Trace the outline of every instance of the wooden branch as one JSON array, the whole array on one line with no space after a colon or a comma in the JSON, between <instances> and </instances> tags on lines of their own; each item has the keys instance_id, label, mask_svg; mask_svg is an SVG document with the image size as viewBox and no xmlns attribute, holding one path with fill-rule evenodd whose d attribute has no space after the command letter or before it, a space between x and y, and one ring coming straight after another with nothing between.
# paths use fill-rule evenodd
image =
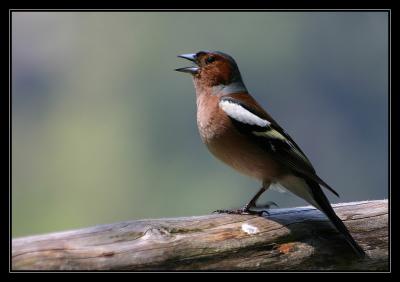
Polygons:
<instances>
[{"instance_id":1,"label":"wooden branch","mask_svg":"<svg viewBox=\"0 0 400 282\"><path fill-rule=\"evenodd\" d=\"M333 205L335 210L369 257L361 260L354 256L352 251L322 213L311 207L271 210L269 216L215 214L189 217L141 220L123 222L86 228L78 230L14 239L12 243L12 270L173 270L234 270L238 271L253 270L277 271L290 270L365 270L388 271L388 213L387 200L349 203Z\"/></svg>"}]
</instances>

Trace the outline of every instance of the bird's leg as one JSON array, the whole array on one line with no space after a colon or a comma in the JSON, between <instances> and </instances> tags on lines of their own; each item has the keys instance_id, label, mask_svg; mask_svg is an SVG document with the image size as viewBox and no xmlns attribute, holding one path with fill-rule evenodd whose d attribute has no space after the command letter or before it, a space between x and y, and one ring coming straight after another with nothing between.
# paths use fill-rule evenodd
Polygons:
<instances>
[{"instance_id":1,"label":"bird's leg","mask_svg":"<svg viewBox=\"0 0 400 282\"><path fill-rule=\"evenodd\" d=\"M239 214L256 214L260 215L264 212L269 213L265 210L257 211L251 210L252 207L256 207L256 202L263 192L265 192L268 188L270 184L269 182L263 182L263 186L260 189L246 205L239 209L227 210L218 210L214 211L214 213L218 213ZM267 210L271 205L276 205L275 203L271 202L268 203L268 204L264 206Z\"/></svg>"},{"instance_id":2,"label":"bird's leg","mask_svg":"<svg viewBox=\"0 0 400 282\"><path fill-rule=\"evenodd\" d=\"M258 199L267 188L266 189L263 185L260 189L253 197L245 206L243 206L241 210L243 210L245 212L249 212L251 207L256 207L256 202Z\"/></svg>"}]
</instances>

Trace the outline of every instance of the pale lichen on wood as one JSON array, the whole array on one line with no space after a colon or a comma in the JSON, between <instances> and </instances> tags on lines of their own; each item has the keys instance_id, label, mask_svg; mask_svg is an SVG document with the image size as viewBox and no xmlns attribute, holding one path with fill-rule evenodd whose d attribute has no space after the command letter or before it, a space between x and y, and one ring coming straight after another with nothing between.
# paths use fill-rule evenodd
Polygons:
<instances>
[{"instance_id":1,"label":"pale lichen on wood","mask_svg":"<svg viewBox=\"0 0 400 282\"><path fill-rule=\"evenodd\" d=\"M322 213L311 207L283 209L272 209L269 216L215 214L189 217L141 220L123 222L86 228L78 230L13 239L12 244L12 270L129 270L136 271L159 270L225 270L246 271L250 270L279 271L302 270L306 271L319 270L346 270L389 271L388 246L388 206L387 200L372 201L348 203L334 205L334 209L367 254L368 258L359 260Z\"/></svg>"}]
</instances>

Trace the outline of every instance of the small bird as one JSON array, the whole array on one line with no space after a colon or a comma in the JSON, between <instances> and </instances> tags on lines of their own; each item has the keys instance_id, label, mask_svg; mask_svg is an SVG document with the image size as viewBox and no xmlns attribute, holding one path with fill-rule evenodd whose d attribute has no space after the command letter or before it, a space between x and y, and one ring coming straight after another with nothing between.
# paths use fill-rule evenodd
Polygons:
<instances>
[{"instance_id":1,"label":"small bird","mask_svg":"<svg viewBox=\"0 0 400 282\"><path fill-rule=\"evenodd\" d=\"M245 214L256 213L250 209L256 206L256 202L260 195L272 185L280 185L309 203L324 213L360 257L364 257L365 253L353 238L347 228L335 213L323 191L321 186L327 189L337 196L339 194L320 178L309 160L301 149L282 127L266 112L248 92L235 61L230 55L217 51L200 51L194 54L184 54L177 56L193 62L195 66L175 69L177 71L191 74L193 79L196 93L197 115L197 123L201 138L211 153L219 159L239 172L261 181L262 185L260 189L256 194L243 208L235 210L219 210L225 212L237 214Z\"/></svg>"}]
</instances>

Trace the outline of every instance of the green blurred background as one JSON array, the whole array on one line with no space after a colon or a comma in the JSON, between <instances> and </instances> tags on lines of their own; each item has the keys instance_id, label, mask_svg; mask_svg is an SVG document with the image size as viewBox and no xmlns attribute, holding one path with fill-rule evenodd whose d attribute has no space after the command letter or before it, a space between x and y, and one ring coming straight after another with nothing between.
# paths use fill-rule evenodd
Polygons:
<instances>
[{"instance_id":1,"label":"green blurred background","mask_svg":"<svg viewBox=\"0 0 400 282\"><path fill-rule=\"evenodd\" d=\"M219 50L230 54L236 59L248 88L253 95L291 135L307 154L322 178L340 193L341 198L329 197L334 202L388 198L388 19L385 12L80 12L12 12L12 237L63 230L132 219L184 216L206 214L216 209L239 207L249 200L260 184L237 173L213 158L200 140L196 125L194 90L190 76L172 71L188 64L175 55L203 50ZM281 207L304 205L302 200L291 194L268 191L261 201L273 200Z\"/></svg>"}]
</instances>

